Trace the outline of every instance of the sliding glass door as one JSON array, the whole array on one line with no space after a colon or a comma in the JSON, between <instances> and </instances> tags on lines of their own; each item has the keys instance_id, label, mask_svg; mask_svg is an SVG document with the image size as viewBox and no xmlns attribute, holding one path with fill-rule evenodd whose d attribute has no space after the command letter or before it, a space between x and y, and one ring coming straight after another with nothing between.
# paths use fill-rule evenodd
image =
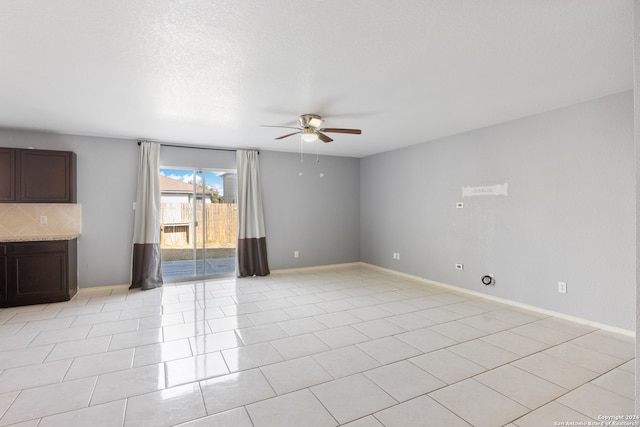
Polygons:
<instances>
[{"instance_id":1,"label":"sliding glass door","mask_svg":"<svg viewBox=\"0 0 640 427\"><path fill-rule=\"evenodd\" d=\"M237 210L236 205L236 176L235 171L227 171L161 168L161 251L163 276L166 281L194 280L207 277L226 276L234 275L235 267Z\"/></svg>"}]
</instances>

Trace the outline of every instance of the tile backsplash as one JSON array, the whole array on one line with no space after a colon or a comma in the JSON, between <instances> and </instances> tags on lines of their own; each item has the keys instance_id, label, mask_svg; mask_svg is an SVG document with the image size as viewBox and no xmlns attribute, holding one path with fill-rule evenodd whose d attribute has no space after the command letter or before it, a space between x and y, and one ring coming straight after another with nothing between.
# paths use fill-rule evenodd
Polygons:
<instances>
[{"instance_id":1,"label":"tile backsplash","mask_svg":"<svg viewBox=\"0 0 640 427\"><path fill-rule=\"evenodd\" d=\"M0 239L7 241L13 238L17 240L28 239L49 239L57 237L63 238L81 234L81 204L42 204L22 203L16 204L0 203Z\"/></svg>"}]
</instances>

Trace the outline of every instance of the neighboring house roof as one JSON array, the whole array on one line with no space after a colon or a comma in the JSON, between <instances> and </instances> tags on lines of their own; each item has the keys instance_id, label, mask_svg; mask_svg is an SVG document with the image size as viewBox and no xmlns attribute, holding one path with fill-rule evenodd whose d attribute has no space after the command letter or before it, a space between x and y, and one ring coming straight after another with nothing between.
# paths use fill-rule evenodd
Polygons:
<instances>
[{"instance_id":1,"label":"neighboring house roof","mask_svg":"<svg viewBox=\"0 0 640 427\"><path fill-rule=\"evenodd\" d=\"M193 194L193 184L174 179L160 174L160 185L161 193L172 193L189 194ZM208 195L213 194L213 192L211 189L205 188L204 193ZM202 186L196 186L197 193L202 193Z\"/></svg>"}]
</instances>

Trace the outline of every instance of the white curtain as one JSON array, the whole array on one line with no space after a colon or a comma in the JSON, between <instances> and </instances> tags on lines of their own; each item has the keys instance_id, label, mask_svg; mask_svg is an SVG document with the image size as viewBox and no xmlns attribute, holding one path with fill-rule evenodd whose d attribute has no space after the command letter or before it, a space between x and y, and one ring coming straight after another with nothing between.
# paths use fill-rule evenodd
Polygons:
<instances>
[{"instance_id":1,"label":"white curtain","mask_svg":"<svg viewBox=\"0 0 640 427\"><path fill-rule=\"evenodd\" d=\"M257 276L265 276L269 274L269 270L267 258L266 238L260 180L259 153L254 150L237 150L238 202L238 231L237 254L237 273L238 277Z\"/></svg>"},{"instance_id":2,"label":"white curtain","mask_svg":"<svg viewBox=\"0 0 640 427\"><path fill-rule=\"evenodd\" d=\"M132 279L130 288L140 288L144 290L153 289L163 285L160 252L160 194L159 171L159 160L160 144L147 142L140 142L140 153L137 183L137 193L134 223L132 269Z\"/></svg>"}]
</instances>

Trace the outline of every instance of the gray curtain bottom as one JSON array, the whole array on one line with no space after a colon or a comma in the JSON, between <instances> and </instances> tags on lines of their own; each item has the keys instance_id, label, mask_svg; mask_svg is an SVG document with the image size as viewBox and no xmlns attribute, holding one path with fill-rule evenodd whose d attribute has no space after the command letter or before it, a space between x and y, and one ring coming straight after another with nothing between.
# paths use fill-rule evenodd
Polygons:
<instances>
[{"instance_id":1,"label":"gray curtain bottom","mask_svg":"<svg viewBox=\"0 0 640 427\"><path fill-rule=\"evenodd\" d=\"M267 260L266 237L258 238L238 239L237 247L238 267L238 277L261 276L266 276L270 274Z\"/></svg>"},{"instance_id":2,"label":"gray curtain bottom","mask_svg":"<svg viewBox=\"0 0 640 427\"><path fill-rule=\"evenodd\" d=\"M147 243L143 244L133 244L132 282L129 289L140 288L144 290L154 289L163 285L161 265L160 246L158 243Z\"/></svg>"}]
</instances>

